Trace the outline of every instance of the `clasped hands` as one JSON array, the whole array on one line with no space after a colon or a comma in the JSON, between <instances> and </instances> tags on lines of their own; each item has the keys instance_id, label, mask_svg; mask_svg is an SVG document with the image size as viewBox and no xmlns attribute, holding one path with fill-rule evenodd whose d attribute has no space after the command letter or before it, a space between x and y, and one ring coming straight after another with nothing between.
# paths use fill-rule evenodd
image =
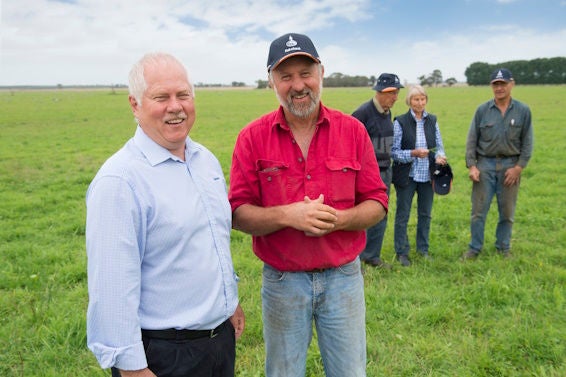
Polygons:
<instances>
[{"instance_id":1,"label":"clasped hands","mask_svg":"<svg viewBox=\"0 0 566 377\"><path fill-rule=\"evenodd\" d=\"M324 204L324 195L321 193L317 199L311 200L307 195L302 202L293 203L291 207L291 215L293 219L294 228L301 230L308 236L318 237L323 236L337 229L338 221L338 211L329 205Z\"/></svg>"}]
</instances>

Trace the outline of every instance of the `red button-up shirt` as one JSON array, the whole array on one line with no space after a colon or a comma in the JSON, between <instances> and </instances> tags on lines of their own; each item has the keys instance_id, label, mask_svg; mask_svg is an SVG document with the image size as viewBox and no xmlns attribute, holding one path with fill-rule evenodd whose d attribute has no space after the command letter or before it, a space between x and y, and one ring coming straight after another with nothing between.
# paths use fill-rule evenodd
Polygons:
<instances>
[{"instance_id":1,"label":"red button-up shirt","mask_svg":"<svg viewBox=\"0 0 566 377\"><path fill-rule=\"evenodd\" d=\"M236 142L231 168L229 198L233 211L244 204L266 207L288 204L303 201L305 195L314 200L322 193L326 204L338 209L347 209L367 200L379 201L387 211L388 199L370 139L363 125L353 117L321 105L315 133L309 147L307 160L303 155L285 119L282 108L265 115L251 123L241 131ZM291 228L285 228L267 235L253 237L253 251L262 261L281 271L306 271L314 269L336 267L354 260L366 245L365 231L335 231L321 237L308 237L301 231Z\"/></svg>"}]
</instances>

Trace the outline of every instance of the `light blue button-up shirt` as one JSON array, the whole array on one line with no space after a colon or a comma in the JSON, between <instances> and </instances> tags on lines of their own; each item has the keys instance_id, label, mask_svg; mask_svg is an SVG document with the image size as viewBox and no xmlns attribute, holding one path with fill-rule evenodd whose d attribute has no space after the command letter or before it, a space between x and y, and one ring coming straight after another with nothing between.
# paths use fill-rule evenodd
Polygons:
<instances>
[{"instance_id":1,"label":"light blue button-up shirt","mask_svg":"<svg viewBox=\"0 0 566 377\"><path fill-rule=\"evenodd\" d=\"M237 307L237 278L234 272L230 252L231 210L227 197L226 183L219 162L209 150L187 137L184 162L149 138L138 125L135 136L102 166L87 191L86 245L88 260L88 279L89 303L87 315L87 343L103 368L114 367L127 370L144 369L147 364L139 329L213 329L230 317Z\"/></svg>"},{"instance_id":2,"label":"light blue button-up shirt","mask_svg":"<svg viewBox=\"0 0 566 377\"><path fill-rule=\"evenodd\" d=\"M394 136L392 150L392 155L395 160L405 163L413 162L409 176L416 182L426 182L430 181L429 162L428 156L424 158L412 157L410 149L405 150L401 149L401 143L403 134L401 124L395 119L394 126ZM428 149L424 128L424 122L428 114L425 110L421 119L416 119L414 111L410 109L411 114L416 122L416 136L415 149L421 148ZM438 123L435 124L436 154L437 157L446 157Z\"/></svg>"}]
</instances>

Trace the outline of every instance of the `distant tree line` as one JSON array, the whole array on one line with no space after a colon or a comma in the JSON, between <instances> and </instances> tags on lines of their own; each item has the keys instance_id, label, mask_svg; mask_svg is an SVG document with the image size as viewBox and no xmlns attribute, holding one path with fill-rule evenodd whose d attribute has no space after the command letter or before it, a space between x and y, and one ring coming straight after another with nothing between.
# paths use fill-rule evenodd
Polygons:
<instances>
[{"instance_id":1,"label":"distant tree line","mask_svg":"<svg viewBox=\"0 0 566 377\"><path fill-rule=\"evenodd\" d=\"M350 76L345 74L339 73L333 73L329 76L323 78L323 87L372 87L376 84L377 77L372 75L371 77L356 75L358 76ZM451 86L458 82L456 79L452 77L444 81L443 80L441 71L437 69L427 76L424 75L418 78L421 85L436 86L441 84ZM256 80L258 90L267 88L269 84L267 80Z\"/></svg>"},{"instance_id":2,"label":"distant tree line","mask_svg":"<svg viewBox=\"0 0 566 377\"><path fill-rule=\"evenodd\" d=\"M496 69L502 67L509 69L513 74L515 81L521 84L566 84L566 57L556 57L552 58L541 58L530 60L521 60L511 61L494 64L479 62L472 63L465 71L468 85L484 85L489 84L489 78L491 73Z\"/></svg>"},{"instance_id":3,"label":"distant tree line","mask_svg":"<svg viewBox=\"0 0 566 377\"><path fill-rule=\"evenodd\" d=\"M465 71L466 80L469 85L488 85L491 72L500 67L504 67L511 70L516 81L522 84L566 84L566 57L556 57L552 58L541 58L530 60L521 60L492 64L481 62L472 63ZM340 73L333 73L329 76L324 78L323 83L324 87L371 87L376 83L376 76L351 76ZM451 86L457 83L457 80L453 77L444 80L440 69L435 69L432 73L418 77L419 83L424 86ZM257 89L263 89L268 87L268 80L257 80ZM232 82L232 86L238 86L239 83Z\"/></svg>"},{"instance_id":4,"label":"distant tree line","mask_svg":"<svg viewBox=\"0 0 566 377\"><path fill-rule=\"evenodd\" d=\"M364 87L373 86L376 81L376 77L372 75L368 78L367 76L351 76L340 73L333 73L329 76L324 78L323 85L325 87Z\"/></svg>"},{"instance_id":5,"label":"distant tree line","mask_svg":"<svg viewBox=\"0 0 566 377\"><path fill-rule=\"evenodd\" d=\"M423 75L418 78L420 85L425 86L431 86L446 85L451 86L457 83L457 81L453 76L443 81L443 77L441 72L439 69L435 69L431 74L427 75Z\"/></svg>"},{"instance_id":6,"label":"distant tree line","mask_svg":"<svg viewBox=\"0 0 566 377\"><path fill-rule=\"evenodd\" d=\"M364 87L373 86L376 81L376 77L372 75L371 77L363 76L351 76L340 73L333 73L329 76L323 78L323 87ZM256 80L257 86L258 89L262 89L267 88L269 84L267 80Z\"/></svg>"}]
</instances>

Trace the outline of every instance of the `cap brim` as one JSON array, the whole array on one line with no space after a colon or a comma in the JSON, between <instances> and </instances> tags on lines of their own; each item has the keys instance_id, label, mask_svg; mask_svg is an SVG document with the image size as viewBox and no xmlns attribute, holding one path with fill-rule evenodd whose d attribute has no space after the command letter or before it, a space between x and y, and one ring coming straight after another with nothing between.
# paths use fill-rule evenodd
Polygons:
<instances>
[{"instance_id":1,"label":"cap brim","mask_svg":"<svg viewBox=\"0 0 566 377\"><path fill-rule=\"evenodd\" d=\"M391 92L399 90L401 88L395 87L387 87L381 90L377 90L380 92Z\"/></svg>"},{"instance_id":2,"label":"cap brim","mask_svg":"<svg viewBox=\"0 0 566 377\"><path fill-rule=\"evenodd\" d=\"M512 81L512 79L508 80L502 79L495 79L491 81L490 84L492 84L496 82L503 82L508 83Z\"/></svg>"},{"instance_id":3,"label":"cap brim","mask_svg":"<svg viewBox=\"0 0 566 377\"><path fill-rule=\"evenodd\" d=\"M315 62L320 64L320 60L309 53L299 51L287 55L283 57L278 61L268 68L268 72L274 69L283 62L292 57L300 56L304 56L309 58L313 60Z\"/></svg>"}]
</instances>

